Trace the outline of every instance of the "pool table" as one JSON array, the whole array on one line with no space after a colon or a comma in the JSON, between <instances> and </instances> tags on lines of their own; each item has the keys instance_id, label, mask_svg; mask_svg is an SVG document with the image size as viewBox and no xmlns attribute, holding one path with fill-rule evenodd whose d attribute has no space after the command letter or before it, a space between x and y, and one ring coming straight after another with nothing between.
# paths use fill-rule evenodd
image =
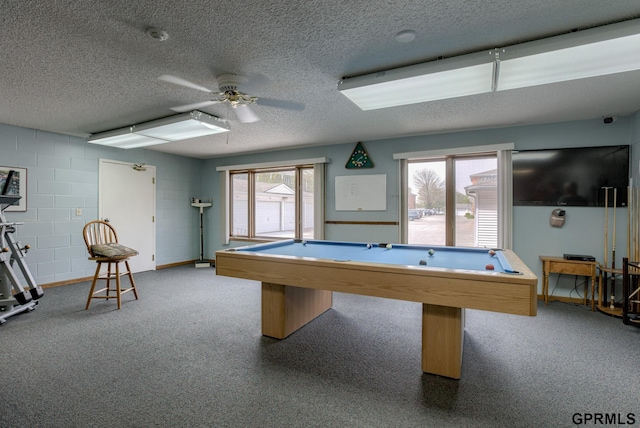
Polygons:
<instances>
[{"instance_id":1,"label":"pool table","mask_svg":"<svg viewBox=\"0 0 640 428\"><path fill-rule=\"evenodd\" d=\"M464 335L464 309L469 308L529 316L536 316L537 278L511 250L370 243L339 242L316 240L287 240L216 251L216 275L262 281L262 335L283 339L332 307L332 291L418 302L423 304L422 319L422 371L459 380L461 374L462 350Z\"/></svg>"}]
</instances>

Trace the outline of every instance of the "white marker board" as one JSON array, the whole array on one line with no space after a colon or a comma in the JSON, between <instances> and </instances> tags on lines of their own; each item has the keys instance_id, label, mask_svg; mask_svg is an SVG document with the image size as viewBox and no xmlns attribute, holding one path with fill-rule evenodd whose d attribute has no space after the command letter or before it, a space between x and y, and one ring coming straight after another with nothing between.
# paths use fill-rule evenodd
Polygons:
<instances>
[{"instance_id":1,"label":"white marker board","mask_svg":"<svg viewBox=\"0 0 640 428\"><path fill-rule=\"evenodd\" d=\"M337 176L335 179L335 195L336 211L386 211L386 174L378 174L376 175L363 175Z\"/></svg>"}]
</instances>

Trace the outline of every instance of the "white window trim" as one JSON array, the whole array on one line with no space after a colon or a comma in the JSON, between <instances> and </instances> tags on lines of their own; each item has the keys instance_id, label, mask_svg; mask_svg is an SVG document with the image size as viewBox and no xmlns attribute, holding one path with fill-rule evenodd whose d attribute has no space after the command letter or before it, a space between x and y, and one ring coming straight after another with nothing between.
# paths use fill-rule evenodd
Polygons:
<instances>
[{"instance_id":1,"label":"white window trim","mask_svg":"<svg viewBox=\"0 0 640 428\"><path fill-rule=\"evenodd\" d=\"M293 167L299 165L306 165L324 163L329 163L331 159L324 157L319 158L301 159L296 160L280 161L267 162L246 164L222 166L216 167L216 171L229 171L249 169L274 168L283 167Z\"/></svg>"},{"instance_id":2,"label":"white window trim","mask_svg":"<svg viewBox=\"0 0 640 428\"><path fill-rule=\"evenodd\" d=\"M499 150L497 153L498 169L498 181L499 185L498 198L498 230L497 243L500 248L507 249L512 249L513 245L512 236L513 214L512 205L513 207L513 185L512 162L512 150Z\"/></svg>"},{"instance_id":3,"label":"white window trim","mask_svg":"<svg viewBox=\"0 0 640 428\"><path fill-rule=\"evenodd\" d=\"M464 147L441 149L401 153L393 154L393 159L397 160L402 159L412 159L452 155L477 154L487 152L497 152L505 150L509 150L510 151L515 149L514 143L504 143L500 144Z\"/></svg>"}]
</instances>

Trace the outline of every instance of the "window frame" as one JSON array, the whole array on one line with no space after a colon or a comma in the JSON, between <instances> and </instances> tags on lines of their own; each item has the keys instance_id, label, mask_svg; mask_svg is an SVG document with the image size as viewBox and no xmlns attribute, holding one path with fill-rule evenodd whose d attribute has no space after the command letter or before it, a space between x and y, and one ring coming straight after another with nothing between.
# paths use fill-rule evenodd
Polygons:
<instances>
[{"instance_id":1,"label":"window frame","mask_svg":"<svg viewBox=\"0 0 640 428\"><path fill-rule=\"evenodd\" d=\"M303 171L308 170L313 170L314 166L309 164L305 165L297 165L288 167L258 168L239 170L233 170L229 171L231 187L230 185L229 197L231 202L234 196L233 183L233 175L247 174L247 225L247 235L230 235L230 240L274 241L277 240L292 239L287 237L274 237L257 234L256 229L257 202L256 199L256 179L257 175L265 173L294 172L294 187L295 207L294 235L293 239L302 239L302 218L304 198L303 199L302 179ZM233 231L233 204L230 202L230 230Z\"/></svg>"},{"instance_id":2,"label":"window frame","mask_svg":"<svg viewBox=\"0 0 640 428\"><path fill-rule=\"evenodd\" d=\"M511 154L515 147L514 143L504 143L495 145L475 146L402 153L393 154L394 159L399 161L400 189L399 207L400 219L399 241L403 243L408 242L408 165L409 161L421 159L429 160L444 159L448 157L457 157L492 154L496 154L497 159L498 181L498 233L497 240L499 248L512 249L512 169ZM446 240L449 242L449 235Z\"/></svg>"},{"instance_id":3,"label":"window frame","mask_svg":"<svg viewBox=\"0 0 640 428\"><path fill-rule=\"evenodd\" d=\"M269 242L277 240L290 239L286 238L256 237L249 232L248 237L233 236L231 227L232 219L232 182L231 173L237 173L252 171L271 171L301 168L296 179L296 236L303 234L301 222L305 211L299 204L304 203L302 186L303 182L301 169L307 169L312 170L314 179L313 186L313 239L324 239L325 201L325 166L330 160L325 157L286 161L280 161L238 165L218 166L215 171L220 172L220 187L221 201L220 206L222 238L223 245L229 245L231 241ZM249 206L247 211L254 212L256 208ZM250 184L254 180L248 179ZM250 201L255 198L249 198Z\"/></svg>"}]
</instances>

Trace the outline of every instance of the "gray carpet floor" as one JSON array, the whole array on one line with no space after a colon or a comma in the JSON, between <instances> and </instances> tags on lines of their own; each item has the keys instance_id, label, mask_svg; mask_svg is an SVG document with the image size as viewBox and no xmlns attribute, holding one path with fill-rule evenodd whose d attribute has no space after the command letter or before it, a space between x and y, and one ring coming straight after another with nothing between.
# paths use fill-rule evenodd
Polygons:
<instances>
[{"instance_id":1,"label":"gray carpet floor","mask_svg":"<svg viewBox=\"0 0 640 428\"><path fill-rule=\"evenodd\" d=\"M617 423L628 421L631 413L640 425L640 329L623 325L621 321L576 305L554 302L547 306L540 304L537 318L467 310L462 378L454 380L421 373L421 304L336 293L333 308L282 342L260 335L260 283L215 276L215 270L184 266L135 275L141 299L125 294L122 310L116 310L115 301L94 301L89 311L83 310L90 283L83 283L47 289L35 311L11 317L0 329L0 362L4 367L0 392L0 427L550 427L579 426L583 414L618 414Z\"/></svg>"}]
</instances>

